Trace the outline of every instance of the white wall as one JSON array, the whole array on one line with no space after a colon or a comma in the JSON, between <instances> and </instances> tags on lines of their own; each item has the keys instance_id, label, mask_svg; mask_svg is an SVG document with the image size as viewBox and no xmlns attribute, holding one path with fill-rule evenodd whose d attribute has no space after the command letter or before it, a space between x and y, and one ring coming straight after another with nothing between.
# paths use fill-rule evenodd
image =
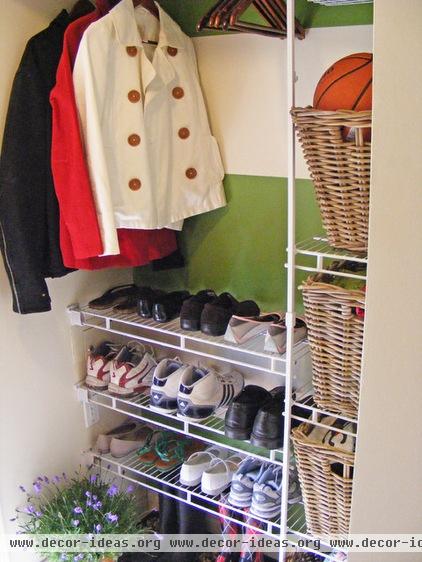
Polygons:
<instances>
[{"instance_id":1,"label":"white wall","mask_svg":"<svg viewBox=\"0 0 422 562\"><path fill-rule=\"evenodd\" d=\"M422 518L422 346L421 341L422 301L420 291L422 275L422 202L421 191L422 169L422 111L421 106L422 66L414 63L422 58L422 2L418 0L375 0L374 41L374 120L369 253L369 269L357 463L352 515L352 532L421 533ZM350 555L350 562L422 562L422 553L399 554Z\"/></svg>"},{"instance_id":2,"label":"white wall","mask_svg":"<svg viewBox=\"0 0 422 562\"><path fill-rule=\"evenodd\" d=\"M83 424L82 408L76 401L73 385L77 377L73 368L70 339L70 331L65 310L66 306L72 302L83 301L98 294L103 289L131 278L131 271L73 273L62 279L49 281L49 286L53 304L53 312L23 316L13 313L11 309L11 295L2 261L0 260L0 354L2 367L0 401L0 519L0 531L14 532L15 528L8 520L14 515L14 509L24 498L17 488L19 484L30 485L36 476L70 469L79 463L79 452L89 444L90 436ZM0 132L3 127L12 80L27 40L47 25L63 7L74 3L49 0L0 0L0 74L2 78L0 86ZM10 558L14 562L20 562L32 558L19 554Z\"/></svg>"}]
</instances>

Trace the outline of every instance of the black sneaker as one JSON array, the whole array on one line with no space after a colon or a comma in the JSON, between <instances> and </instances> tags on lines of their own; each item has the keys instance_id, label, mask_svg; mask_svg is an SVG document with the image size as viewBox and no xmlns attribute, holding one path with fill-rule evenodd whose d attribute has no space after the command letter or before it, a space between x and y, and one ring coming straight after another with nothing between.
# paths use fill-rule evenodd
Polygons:
<instances>
[{"instance_id":1,"label":"black sneaker","mask_svg":"<svg viewBox=\"0 0 422 562\"><path fill-rule=\"evenodd\" d=\"M223 335L226 331L226 329L232 315L243 316L241 317L256 316L260 315L260 310L258 306L254 301L250 300L239 302L229 293L225 292L209 303L205 304L201 316L200 328L203 333L215 336Z\"/></svg>"},{"instance_id":2,"label":"black sneaker","mask_svg":"<svg viewBox=\"0 0 422 562\"><path fill-rule=\"evenodd\" d=\"M261 407L273 398L270 393L262 387L254 385L248 385L243 390L230 405L225 416L225 435L230 438L242 440L246 440L250 438L256 416Z\"/></svg>"},{"instance_id":3,"label":"black sneaker","mask_svg":"<svg viewBox=\"0 0 422 562\"><path fill-rule=\"evenodd\" d=\"M195 295L184 301L182 307L180 315L180 326L183 330L192 331L196 331L200 330L200 324L201 314L205 305L206 304L211 302L217 298L216 294L213 290L208 289L200 291Z\"/></svg>"}]
</instances>

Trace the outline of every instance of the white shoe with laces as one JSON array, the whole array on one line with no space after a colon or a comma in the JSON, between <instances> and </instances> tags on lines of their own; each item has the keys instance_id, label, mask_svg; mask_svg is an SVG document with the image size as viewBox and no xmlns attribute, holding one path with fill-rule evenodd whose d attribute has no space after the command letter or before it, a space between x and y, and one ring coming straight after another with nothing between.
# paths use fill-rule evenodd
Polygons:
<instances>
[{"instance_id":1,"label":"white shoe with laces","mask_svg":"<svg viewBox=\"0 0 422 562\"><path fill-rule=\"evenodd\" d=\"M153 353L146 350L145 346L135 341L133 341L123 346L111 365L110 382L108 389L110 393L118 396L129 397L145 390L151 386L152 380L153 372L157 364L154 358Z\"/></svg>"},{"instance_id":2,"label":"white shoe with laces","mask_svg":"<svg viewBox=\"0 0 422 562\"><path fill-rule=\"evenodd\" d=\"M244 384L243 375L237 371L221 374L211 368L206 367L186 366L182 371L177 401L178 403L178 417L188 421L198 421L207 420L219 407L227 407L236 396L242 391Z\"/></svg>"},{"instance_id":3,"label":"white shoe with laces","mask_svg":"<svg viewBox=\"0 0 422 562\"><path fill-rule=\"evenodd\" d=\"M110 381L110 373L112 361L117 355L122 346L109 341L104 341L96 346L90 346L87 359L87 373L85 381L86 386L98 390L106 390Z\"/></svg>"},{"instance_id":4,"label":"white shoe with laces","mask_svg":"<svg viewBox=\"0 0 422 562\"><path fill-rule=\"evenodd\" d=\"M177 399L180 381L185 366L179 357L172 358L166 358L159 362L154 371L150 397L150 406L152 410L164 413L171 414L177 412Z\"/></svg>"}]
</instances>

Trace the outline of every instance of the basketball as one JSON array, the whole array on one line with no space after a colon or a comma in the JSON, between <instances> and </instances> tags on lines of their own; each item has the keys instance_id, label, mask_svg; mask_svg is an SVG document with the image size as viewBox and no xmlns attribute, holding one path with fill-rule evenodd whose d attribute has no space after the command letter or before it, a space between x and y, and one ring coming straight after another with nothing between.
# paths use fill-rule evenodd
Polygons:
<instances>
[{"instance_id":1,"label":"basketball","mask_svg":"<svg viewBox=\"0 0 422 562\"><path fill-rule=\"evenodd\" d=\"M326 70L319 81L315 90L313 104L315 108L325 110L338 110L342 109L360 111L372 109L372 59L373 57L371 53L356 53L343 58L337 61ZM370 140L370 130L364 130L364 140ZM350 139L350 131L346 130L344 132L346 137Z\"/></svg>"}]
</instances>

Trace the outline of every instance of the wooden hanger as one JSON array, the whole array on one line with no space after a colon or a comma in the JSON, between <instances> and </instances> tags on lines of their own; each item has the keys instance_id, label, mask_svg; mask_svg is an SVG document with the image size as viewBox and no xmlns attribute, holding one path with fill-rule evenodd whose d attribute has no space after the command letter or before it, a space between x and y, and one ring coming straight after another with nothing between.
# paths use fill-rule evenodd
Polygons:
<instances>
[{"instance_id":1,"label":"wooden hanger","mask_svg":"<svg viewBox=\"0 0 422 562\"><path fill-rule=\"evenodd\" d=\"M142 6L158 19L159 19L159 11L154 1L152 0L133 0L133 4L135 8L139 6Z\"/></svg>"}]
</instances>

